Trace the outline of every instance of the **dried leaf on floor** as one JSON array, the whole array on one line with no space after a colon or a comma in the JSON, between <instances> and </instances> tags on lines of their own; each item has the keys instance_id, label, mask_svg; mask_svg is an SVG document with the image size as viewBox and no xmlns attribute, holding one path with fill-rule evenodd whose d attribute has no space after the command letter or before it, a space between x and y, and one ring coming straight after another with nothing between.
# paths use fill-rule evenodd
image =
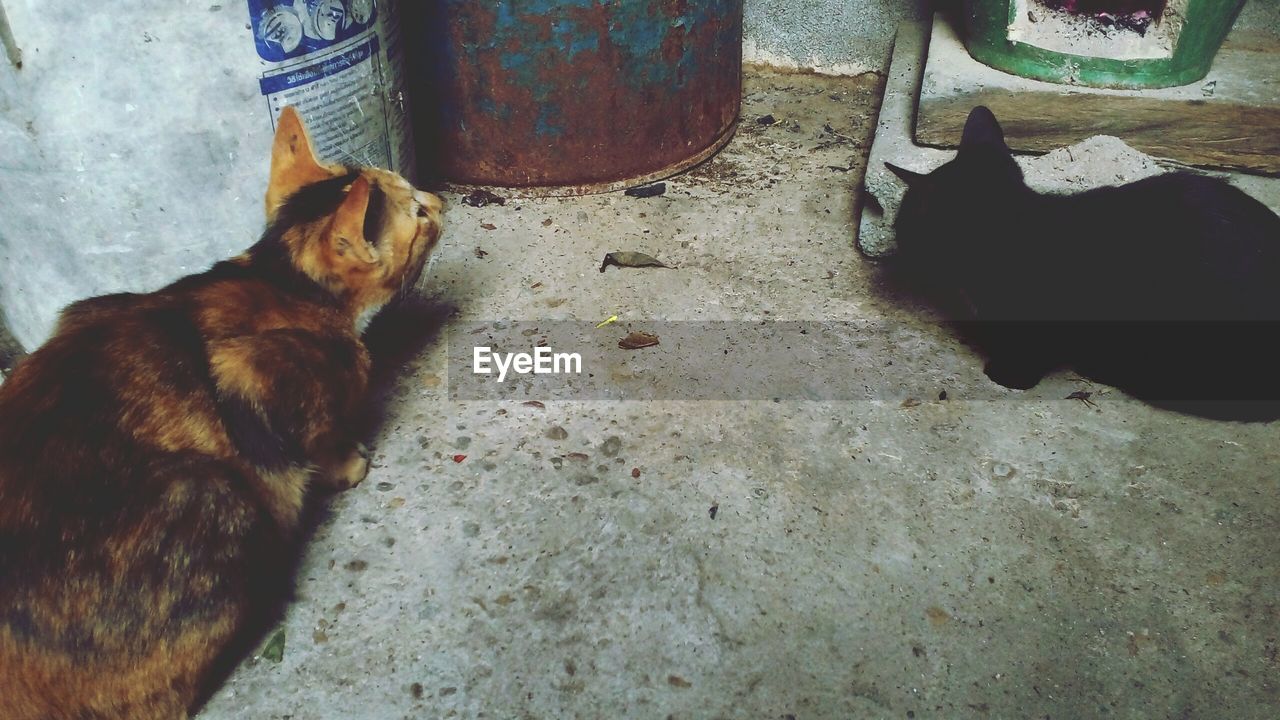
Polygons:
<instances>
[{"instance_id":1,"label":"dried leaf on floor","mask_svg":"<svg viewBox=\"0 0 1280 720\"><path fill-rule=\"evenodd\" d=\"M489 253L481 248L477 246L474 251L475 257L482 259L488 255Z\"/></svg>"},{"instance_id":2,"label":"dried leaf on floor","mask_svg":"<svg viewBox=\"0 0 1280 720\"><path fill-rule=\"evenodd\" d=\"M484 223L480 225L484 229L489 231L496 230L496 225L489 223Z\"/></svg>"},{"instance_id":3,"label":"dried leaf on floor","mask_svg":"<svg viewBox=\"0 0 1280 720\"><path fill-rule=\"evenodd\" d=\"M659 337L653 334L637 331L630 333L618 343L619 348L632 350L659 345Z\"/></svg>"},{"instance_id":4,"label":"dried leaf on floor","mask_svg":"<svg viewBox=\"0 0 1280 720\"><path fill-rule=\"evenodd\" d=\"M620 251L607 253L600 267L600 272L604 273L607 267L612 266L633 268L644 267L655 267L672 269L672 267L663 263L652 256L639 252Z\"/></svg>"},{"instance_id":5,"label":"dried leaf on floor","mask_svg":"<svg viewBox=\"0 0 1280 720\"><path fill-rule=\"evenodd\" d=\"M477 189L463 198L463 203L478 208L492 204L504 206L506 199L486 190L481 189Z\"/></svg>"},{"instance_id":6,"label":"dried leaf on floor","mask_svg":"<svg viewBox=\"0 0 1280 720\"><path fill-rule=\"evenodd\" d=\"M282 662L286 643L286 632L283 628L275 632L264 646L260 654L262 658L277 663Z\"/></svg>"}]
</instances>

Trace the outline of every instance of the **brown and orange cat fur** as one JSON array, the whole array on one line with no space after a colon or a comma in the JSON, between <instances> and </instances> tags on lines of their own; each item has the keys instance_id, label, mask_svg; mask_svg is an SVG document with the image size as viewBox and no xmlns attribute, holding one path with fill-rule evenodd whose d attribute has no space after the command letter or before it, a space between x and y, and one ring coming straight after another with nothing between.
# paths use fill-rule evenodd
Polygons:
<instances>
[{"instance_id":1,"label":"brown and orange cat fur","mask_svg":"<svg viewBox=\"0 0 1280 720\"><path fill-rule=\"evenodd\" d=\"M286 595L304 496L314 480L340 490L357 485L367 473L367 460L350 427L365 392L370 359L359 335L371 315L416 281L439 238L441 201L388 171L325 165L317 161L299 116L287 107L278 119L266 202L269 225L261 240L244 254L150 294L120 294L84 300L66 309L52 338L22 362L0 389L0 718L7 720L169 720L186 717L247 626Z\"/></svg>"}]
</instances>

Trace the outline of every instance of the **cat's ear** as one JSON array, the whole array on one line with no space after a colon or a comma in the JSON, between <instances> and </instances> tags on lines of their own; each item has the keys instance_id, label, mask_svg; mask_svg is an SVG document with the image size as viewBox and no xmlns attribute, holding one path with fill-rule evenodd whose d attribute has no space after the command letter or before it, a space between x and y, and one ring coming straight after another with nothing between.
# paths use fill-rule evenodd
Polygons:
<instances>
[{"instance_id":1,"label":"cat's ear","mask_svg":"<svg viewBox=\"0 0 1280 720\"><path fill-rule=\"evenodd\" d=\"M269 182L266 197L266 212L269 219L288 197L301 188L333 176L316 158L307 132L300 116L293 106L287 106L282 110L278 120L273 146Z\"/></svg>"},{"instance_id":2,"label":"cat's ear","mask_svg":"<svg viewBox=\"0 0 1280 720\"><path fill-rule=\"evenodd\" d=\"M372 187L368 179L360 175L351 185L344 200L334 214L331 231L331 240L334 252L340 255L351 254L360 261L371 264L378 262L378 251L364 236L365 217L368 211L372 192Z\"/></svg>"},{"instance_id":3,"label":"cat's ear","mask_svg":"<svg viewBox=\"0 0 1280 720\"><path fill-rule=\"evenodd\" d=\"M977 146L992 146L1007 151L1003 130L992 112L986 106L975 106L969 114L964 128L960 145L960 151Z\"/></svg>"},{"instance_id":4,"label":"cat's ear","mask_svg":"<svg viewBox=\"0 0 1280 720\"><path fill-rule=\"evenodd\" d=\"M919 173L885 162L885 167L903 181L909 188L920 185L928 176L925 174Z\"/></svg>"}]
</instances>

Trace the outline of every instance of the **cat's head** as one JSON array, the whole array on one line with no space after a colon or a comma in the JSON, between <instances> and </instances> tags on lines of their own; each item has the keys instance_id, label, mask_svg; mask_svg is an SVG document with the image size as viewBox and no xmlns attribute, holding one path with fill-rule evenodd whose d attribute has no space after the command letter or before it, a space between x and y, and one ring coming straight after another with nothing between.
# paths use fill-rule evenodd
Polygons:
<instances>
[{"instance_id":1,"label":"cat's head","mask_svg":"<svg viewBox=\"0 0 1280 720\"><path fill-rule=\"evenodd\" d=\"M1021 171L1005 142L1002 129L989 109L980 105L972 110L967 120L956 157L928 174L917 173L886 163L886 167L906 183L907 189L894 223L897 248L892 260L920 276L930 276L957 272L990 235L987 231L996 226L1014 198L1027 191Z\"/></svg>"},{"instance_id":2,"label":"cat's head","mask_svg":"<svg viewBox=\"0 0 1280 720\"><path fill-rule=\"evenodd\" d=\"M317 159L299 114L291 107L285 107L279 118L272 151L269 185L266 193L267 239L280 243L294 267L339 298L360 326L398 294L415 284L441 235L443 201L434 194L416 189L397 173L381 169L324 164Z\"/></svg>"}]
</instances>

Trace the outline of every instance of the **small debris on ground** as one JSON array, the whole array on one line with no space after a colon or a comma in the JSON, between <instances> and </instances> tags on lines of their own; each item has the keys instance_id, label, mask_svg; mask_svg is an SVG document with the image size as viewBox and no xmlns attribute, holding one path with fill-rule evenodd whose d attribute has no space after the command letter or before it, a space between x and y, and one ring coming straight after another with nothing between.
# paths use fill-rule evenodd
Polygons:
<instances>
[{"instance_id":1,"label":"small debris on ground","mask_svg":"<svg viewBox=\"0 0 1280 720\"><path fill-rule=\"evenodd\" d=\"M530 286L530 289L537 289L543 286L543 282L537 282Z\"/></svg>"},{"instance_id":2,"label":"small debris on ground","mask_svg":"<svg viewBox=\"0 0 1280 720\"><path fill-rule=\"evenodd\" d=\"M765 126L773 125L777 122L775 118L772 114L766 114L768 115L761 116L756 119L757 124Z\"/></svg>"},{"instance_id":3,"label":"small debris on ground","mask_svg":"<svg viewBox=\"0 0 1280 720\"><path fill-rule=\"evenodd\" d=\"M480 225L484 229L489 231L496 230L496 225L489 223L484 223Z\"/></svg>"},{"instance_id":4,"label":"small debris on ground","mask_svg":"<svg viewBox=\"0 0 1280 720\"><path fill-rule=\"evenodd\" d=\"M708 510L710 519L714 520L716 518L719 508L717 501L710 506L709 511Z\"/></svg>"},{"instance_id":5,"label":"small debris on ground","mask_svg":"<svg viewBox=\"0 0 1280 720\"><path fill-rule=\"evenodd\" d=\"M600 328L613 323L618 320L618 315L611 315L610 317L599 323L594 327Z\"/></svg>"},{"instance_id":6,"label":"small debris on ground","mask_svg":"<svg viewBox=\"0 0 1280 720\"><path fill-rule=\"evenodd\" d=\"M261 658L277 663L282 662L286 643L286 632L283 628L274 633L264 646L260 654Z\"/></svg>"},{"instance_id":7,"label":"small debris on ground","mask_svg":"<svg viewBox=\"0 0 1280 720\"><path fill-rule=\"evenodd\" d=\"M622 349L634 350L659 345L659 337L653 334L637 331L630 333L618 343L618 347Z\"/></svg>"},{"instance_id":8,"label":"small debris on ground","mask_svg":"<svg viewBox=\"0 0 1280 720\"><path fill-rule=\"evenodd\" d=\"M848 141L856 144L855 139L835 130L829 123L824 123L823 128L824 133L831 135L841 141Z\"/></svg>"},{"instance_id":9,"label":"small debris on ground","mask_svg":"<svg viewBox=\"0 0 1280 720\"><path fill-rule=\"evenodd\" d=\"M637 479L641 476L641 472L638 467L634 467L631 471L631 476L633 479Z\"/></svg>"},{"instance_id":10,"label":"small debris on ground","mask_svg":"<svg viewBox=\"0 0 1280 720\"><path fill-rule=\"evenodd\" d=\"M610 266L634 268L643 267L654 267L674 269L651 256L641 252L617 251L606 254L600 267L601 274Z\"/></svg>"},{"instance_id":11,"label":"small debris on ground","mask_svg":"<svg viewBox=\"0 0 1280 720\"><path fill-rule=\"evenodd\" d=\"M552 218L547 218L542 221L542 226L547 227L552 226L553 222Z\"/></svg>"},{"instance_id":12,"label":"small debris on ground","mask_svg":"<svg viewBox=\"0 0 1280 720\"><path fill-rule=\"evenodd\" d=\"M616 457L621 450L623 444L621 438L617 436L609 436L600 446L600 451L607 457Z\"/></svg>"},{"instance_id":13,"label":"small debris on ground","mask_svg":"<svg viewBox=\"0 0 1280 720\"><path fill-rule=\"evenodd\" d=\"M475 257L482 259L488 255L489 253L481 248L477 246L474 251Z\"/></svg>"},{"instance_id":14,"label":"small debris on ground","mask_svg":"<svg viewBox=\"0 0 1280 720\"><path fill-rule=\"evenodd\" d=\"M1099 406L1091 400L1093 393L1089 391L1074 391L1063 399L1074 399L1080 401L1086 405L1095 408Z\"/></svg>"},{"instance_id":15,"label":"small debris on ground","mask_svg":"<svg viewBox=\"0 0 1280 720\"><path fill-rule=\"evenodd\" d=\"M640 198L647 198L659 196L666 193L667 187L665 181L652 184L627 189L624 194L631 197Z\"/></svg>"},{"instance_id":16,"label":"small debris on ground","mask_svg":"<svg viewBox=\"0 0 1280 720\"><path fill-rule=\"evenodd\" d=\"M906 409L913 408L920 405L921 401L917 399L913 398L908 398L901 403L900 408Z\"/></svg>"},{"instance_id":17,"label":"small debris on ground","mask_svg":"<svg viewBox=\"0 0 1280 720\"><path fill-rule=\"evenodd\" d=\"M545 409L546 405L542 402L534 400L526 401L522 403L524 406L537 408L540 409Z\"/></svg>"},{"instance_id":18,"label":"small debris on ground","mask_svg":"<svg viewBox=\"0 0 1280 720\"><path fill-rule=\"evenodd\" d=\"M477 189L463 198L463 203L473 207L481 208L491 204L505 206L506 199L491 192L483 189Z\"/></svg>"},{"instance_id":19,"label":"small debris on ground","mask_svg":"<svg viewBox=\"0 0 1280 720\"><path fill-rule=\"evenodd\" d=\"M948 394L946 390L941 390L938 396L938 401L948 401Z\"/></svg>"},{"instance_id":20,"label":"small debris on ground","mask_svg":"<svg viewBox=\"0 0 1280 720\"><path fill-rule=\"evenodd\" d=\"M456 454L451 457L454 463L460 463L464 461L468 456L464 454Z\"/></svg>"}]
</instances>

